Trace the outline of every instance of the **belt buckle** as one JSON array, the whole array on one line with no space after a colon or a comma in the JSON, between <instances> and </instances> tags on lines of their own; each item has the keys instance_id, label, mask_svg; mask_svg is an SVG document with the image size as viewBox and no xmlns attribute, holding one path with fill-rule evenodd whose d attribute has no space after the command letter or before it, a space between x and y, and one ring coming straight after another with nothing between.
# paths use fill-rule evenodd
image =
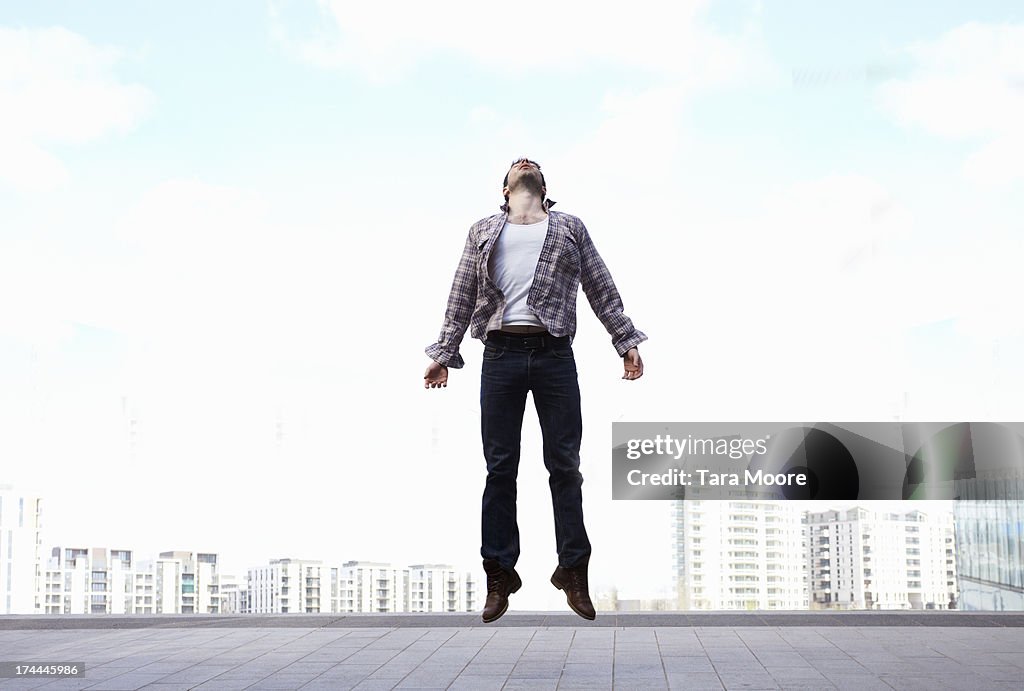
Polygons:
<instances>
[{"instance_id":1,"label":"belt buckle","mask_svg":"<svg viewBox=\"0 0 1024 691\"><path fill-rule=\"evenodd\" d=\"M540 349L544 347L544 336L530 336L528 335L523 337L523 344L526 349Z\"/></svg>"}]
</instances>

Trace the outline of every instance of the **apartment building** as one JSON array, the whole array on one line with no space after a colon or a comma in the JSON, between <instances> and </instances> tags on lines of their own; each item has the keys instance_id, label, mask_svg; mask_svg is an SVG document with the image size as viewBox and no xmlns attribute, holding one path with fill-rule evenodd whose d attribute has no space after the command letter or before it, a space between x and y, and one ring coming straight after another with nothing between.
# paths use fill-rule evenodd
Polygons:
<instances>
[{"instance_id":1,"label":"apartment building","mask_svg":"<svg viewBox=\"0 0 1024 691\"><path fill-rule=\"evenodd\" d=\"M337 611L330 608L330 597L321 598L321 583L325 568L321 561L284 558L271 560L268 565L248 569L247 594L238 596L237 601L243 613L287 613L294 612L313 613Z\"/></svg>"},{"instance_id":2,"label":"apartment building","mask_svg":"<svg viewBox=\"0 0 1024 691\"><path fill-rule=\"evenodd\" d=\"M217 568L217 555L213 553L178 551L161 552L154 562L147 564L154 573L154 583L156 590L155 613L195 613L212 614L221 612L221 599L219 591L219 576Z\"/></svg>"},{"instance_id":3,"label":"apartment building","mask_svg":"<svg viewBox=\"0 0 1024 691\"><path fill-rule=\"evenodd\" d=\"M221 614L240 614L250 611L248 581L248 572L243 578L232 574L219 574L219 581L221 601Z\"/></svg>"},{"instance_id":4,"label":"apartment building","mask_svg":"<svg viewBox=\"0 0 1024 691\"><path fill-rule=\"evenodd\" d=\"M294 612L317 613L367 613L476 611L478 605L478 585L471 574L460 574L450 565L426 564L400 568L388 563L360 561L349 561L340 566L325 565L320 561L285 559L270 560L268 565L249 569L244 589L240 586L231 597L232 606L245 613L283 613Z\"/></svg>"},{"instance_id":5,"label":"apartment building","mask_svg":"<svg viewBox=\"0 0 1024 691\"><path fill-rule=\"evenodd\" d=\"M53 547L45 569L40 598L44 614L126 614L135 612L135 599L137 583L132 551L99 547Z\"/></svg>"},{"instance_id":6,"label":"apartment building","mask_svg":"<svg viewBox=\"0 0 1024 691\"><path fill-rule=\"evenodd\" d=\"M133 551L100 547L54 547L46 566L39 596L44 614L156 614L217 613L221 611L221 597L219 593L219 577L216 570L217 555L212 553L164 552L156 559L136 561Z\"/></svg>"},{"instance_id":7,"label":"apartment building","mask_svg":"<svg viewBox=\"0 0 1024 691\"><path fill-rule=\"evenodd\" d=\"M42 499L37 495L16 491L11 484L0 484L0 614L36 614L41 612L41 603L37 600L41 578L40 558L41 554Z\"/></svg>"},{"instance_id":8,"label":"apartment building","mask_svg":"<svg viewBox=\"0 0 1024 691\"><path fill-rule=\"evenodd\" d=\"M678 604L681 609L734 610L738 609L795 610L807 609L808 601L805 535L800 508L796 502L754 500L738 498L727 500L685 500L674 503L674 573Z\"/></svg>"},{"instance_id":9,"label":"apartment building","mask_svg":"<svg viewBox=\"0 0 1024 691\"><path fill-rule=\"evenodd\" d=\"M432 564L423 564L408 566L409 612L461 612L476 611L478 602L478 585L472 574L459 574L452 565Z\"/></svg>"},{"instance_id":10,"label":"apartment building","mask_svg":"<svg viewBox=\"0 0 1024 691\"><path fill-rule=\"evenodd\" d=\"M953 518L949 512L930 516L918 510L902 512L877 512L858 507L849 509L807 513L808 541L807 560L810 577L811 607L818 608L861 609L946 609L955 601L957 594Z\"/></svg>"},{"instance_id":11,"label":"apartment building","mask_svg":"<svg viewBox=\"0 0 1024 691\"><path fill-rule=\"evenodd\" d=\"M333 574L332 587L338 612L370 612L385 613L410 612L409 585L409 571L386 563L362 561L347 561Z\"/></svg>"}]
</instances>

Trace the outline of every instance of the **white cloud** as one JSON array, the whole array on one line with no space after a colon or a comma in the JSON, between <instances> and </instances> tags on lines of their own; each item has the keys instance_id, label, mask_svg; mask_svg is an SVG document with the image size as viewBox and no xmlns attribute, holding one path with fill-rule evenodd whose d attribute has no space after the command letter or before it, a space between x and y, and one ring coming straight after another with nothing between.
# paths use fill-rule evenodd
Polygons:
<instances>
[{"instance_id":1,"label":"white cloud","mask_svg":"<svg viewBox=\"0 0 1024 691\"><path fill-rule=\"evenodd\" d=\"M954 29L933 41L914 44L906 50L916 64L912 76L886 81L877 90L877 103L883 111L907 127L918 128L940 137L983 141L982 146L965 160L963 172L970 180L986 183L1003 183L1021 179L1024 172L1019 163L1024 152L1024 139L1020 134L1020 123L1024 121L1024 25L999 24L995 25L972 22Z\"/></svg>"},{"instance_id":2,"label":"white cloud","mask_svg":"<svg viewBox=\"0 0 1024 691\"><path fill-rule=\"evenodd\" d=\"M1019 131L999 136L970 154L964 162L963 173L969 179L980 184L995 185L1024 177L1022 166L1024 159L1024 136Z\"/></svg>"},{"instance_id":3,"label":"white cloud","mask_svg":"<svg viewBox=\"0 0 1024 691\"><path fill-rule=\"evenodd\" d=\"M606 117L595 130L579 142L565 157L582 172L598 170L604 162L614 161L615 179L607 181L613 189L621 184L650 185L652 180L665 180L670 177L679 154L678 148L684 135L684 129L681 116L685 104L686 90L678 84L650 89L639 93L610 92L605 95L601 108ZM644 171L642 176L637 175L637 171Z\"/></svg>"},{"instance_id":4,"label":"white cloud","mask_svg":"<svg viewBox=\"0 0 1024 691\"><path fill-rule=\"evenodd\" d=\"M48 148L56 144L82 144L114 131L124 131L133 126L149 106L153 97L144 87L120 82L112 72L121 54L115 49L93 45L84 37L59 27L43 29L13 29L0 26L0 100L4 105L0 112L0 179L23 191L50 189L64 181L68 174L62 162Z\"/></svg>"},{"instance_id":5,"label":"white cloud","mask_svg":"<svg viewBox=\"0 0 1024 691\"><path fill-rule=\"evenodd\" d=\"M592 3L581 0L555 3L529 0L507 7L463 0L438 5L395 0L360 4L345 0L317 0L321 22L299 37L280 7L271 7L272 34L295 57L320 67L355 69L374 79L387 79L403 73L418 61L428 57L455 55L500 72L515 73L538 69L564 71L589 65L634 67L660 74L686 75L693 83L714 83L736 72L742 66L757 65L745 58L743 41L717 34L701 23L700 16L707 0L668 1L642 0L629 5Z\"/></svg>"},{"instance_id":6,"label":"white cloud","mask_svg":"<svg viewBox=\"0 0 1024 691\"><path fill-rule=\"evenodd\" d=\"M67 169L58 158L30 140L19 138L8 131L0 131L0 179L21 190L46 190L64 183L68 177Z\"/></svg>"}]
</instances>

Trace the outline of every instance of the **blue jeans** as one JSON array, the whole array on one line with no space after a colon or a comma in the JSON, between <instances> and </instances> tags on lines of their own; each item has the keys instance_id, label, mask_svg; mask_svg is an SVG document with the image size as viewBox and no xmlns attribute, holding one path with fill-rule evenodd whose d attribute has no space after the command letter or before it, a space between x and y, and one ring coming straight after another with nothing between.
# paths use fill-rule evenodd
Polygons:
<instances>
[{"instance_id":1,"label":"blue jeans","mask_svg":"<svg viewBox=\"0 0 1024 691\"><path fill-rule=\"evenodd\" d=\"M575 361L568 337L556 338L546 334L538 336L506 336L492 332L485 343L481 383L481 428L484 454L488 471L482 504L482 558L497 560L504 569L513 569L520 555L519 532L516 518L517 476L520 457L520 440L527 393L532 391L543 437L543 457L549 476L559 565L570 569L590 556L591 546L584 526L581 487L583 479L579 470L582 429L580 398Z\"/></svg>"}]
</instances>

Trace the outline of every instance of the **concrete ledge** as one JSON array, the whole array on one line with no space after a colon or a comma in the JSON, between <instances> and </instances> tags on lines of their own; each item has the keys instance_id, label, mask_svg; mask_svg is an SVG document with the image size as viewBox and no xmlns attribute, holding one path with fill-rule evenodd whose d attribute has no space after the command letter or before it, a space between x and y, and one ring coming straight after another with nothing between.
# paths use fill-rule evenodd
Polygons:
<instances>
[{"instance_id":1,"label":"concrete ledge","mask_svg":"<svg viewBox=\"0 0 1024 691\"><path fill-rule=\"evenodd\" d=\"M0 630L146 629L181 628L496 628L523 627L621 628L638 627L886 627L890 626L961 627L1024 627L1024 612L896 611L845 612L835 611L748 612L723 611L719 612L673 612L599 613L596 621L590 622L570 613L540 612L511 612L493 624L483 624L478 613L378 614L173 615L0 615Z\"/></svg>"}]
</instances>

